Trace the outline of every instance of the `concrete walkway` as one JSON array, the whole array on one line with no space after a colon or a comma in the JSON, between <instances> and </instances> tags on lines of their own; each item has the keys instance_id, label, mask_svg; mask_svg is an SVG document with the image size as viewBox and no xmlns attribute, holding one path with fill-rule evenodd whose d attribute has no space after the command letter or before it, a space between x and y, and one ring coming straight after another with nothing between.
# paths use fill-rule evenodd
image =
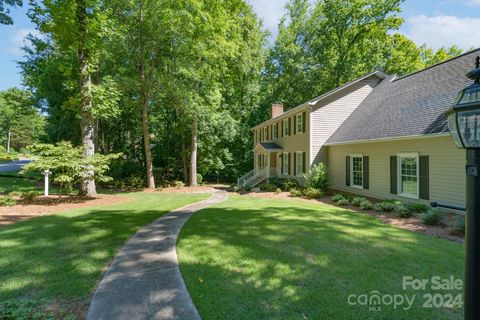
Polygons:
<instances>
[{"instance_id":1,"label":"concrete walkway","mask_svg":"<svg viewBox=\"0 0 480 320\"><path fill-rule=\"evenodd\" d=\"M229 195L224 191L216 190L210 199L172 211L141 230L132 238L128 241L115 258L98 287L91 301L88 311L87 320L127 320L164 319L199 320L200 316L191 299L181 275L176 253L176 242L180 231L187 219L196 211L226 200Z\"/></svg>"}]
</instances>

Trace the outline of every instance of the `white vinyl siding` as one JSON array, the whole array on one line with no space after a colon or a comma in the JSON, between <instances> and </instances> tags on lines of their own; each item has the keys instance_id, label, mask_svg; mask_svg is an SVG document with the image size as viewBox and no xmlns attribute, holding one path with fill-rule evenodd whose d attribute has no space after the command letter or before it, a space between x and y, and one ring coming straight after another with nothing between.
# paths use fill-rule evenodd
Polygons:
<instances>
[{"instance_id":1,"label":"white vinyl siding","mask_svg":"<svg viewBox=\"0 0 480 320\"><path fill-rule=\"evenodd\" d=\"M350 158L350 182L352 187L356 188L363 189L363 155L351 155Z\"/></svg>"},{"instance_id":2,"label":"white vinyl siding","mask_svg":"<svg viewBox=\"0 0 480 320\"><path fill-rule=\"evenodd\" d=\"M328 165L328 152L327 148L323 146L332 135L373 90L379 80L375 76L357 83L346 89L320 102L314 106L311 115L311 140L312 146L310 163L317 163L322 162Z\"/></svg>"},{"instance_id":3,"label":"white vinyl siding","mask_svg":"<svg viewBox=\"0 0 480 320\"><path fill-rule=\"evenodd\" d=\"M402 153L418 152L419 156L429 155L429 195L431 201L437 201L455 205L465 206L465 185L466 181L465 168L465 150L456 147L450 136L435 137L394 141L383 141L332 146L328 146L329 172L333 178L331 188L339 191L352 192L352 190L364 196L380 199L388 199L393 198L401 200L409 199L397 194L391 194L390 163L390 157ZM345 158L351 154L360 154L360 152L369 156L369 189L353 189L345 185L346 174L345 165ZM428 204L429 202L421 200L415 200Z\"/></svg>"},{"instance_id":4,"label":"white vinyl siding","mask_svg":"<svg viewBox=\"0 0 480 320\"><path fill-rule=\"evenodd\" d=\"M419 163L418 154L403 153L398 155L398 162L397 160L398 168L398 180L398 189L401 196L418 199L419 193Z\"/></svg>"},{"instance_id":5,"label":"white vinyl siding","mask_svg":"<svg viewBox=\"0 0 480 320\"><path fill-rule=\"evenodd\" d=\"M295 155L296 159L295 176L300 177L303 175L303 152L296 152Z\"/></svg>"}]
</instances>

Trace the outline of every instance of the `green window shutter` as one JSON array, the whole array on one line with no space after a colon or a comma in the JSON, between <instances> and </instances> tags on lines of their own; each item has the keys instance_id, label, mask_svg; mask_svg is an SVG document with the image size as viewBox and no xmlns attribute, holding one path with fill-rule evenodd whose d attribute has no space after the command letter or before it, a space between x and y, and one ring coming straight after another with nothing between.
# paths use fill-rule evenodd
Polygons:
<instances>
[{"instance_id":1,"label":"green window shutter","mask_svg":"<svg viewBox=\"0 0 480 320\"><path fill-rule=\"evenodd\" d=\"M292 131L291 128L292 127L291 124L291 117L289 117L288 120L288 136L290 136Z\"/></svg>"},{"instance_id":2,"label":"green window shutter","mask_svg":"<svg viewBox=\"0 0 480 320\"><path fill-rule=\"evenodd\" d=\"M419 189L419 198L423 200L430 200L429 193L429 156L420 156L419 159L419 184L420 182Z\"/></svg>"},{"instance_id":3,"label":"green window shutter","mask_svg":"<svg viewBox=\"0 0 480 320\"><path fill-rule=\"evenodd\" d=\"M347 156L346 159L346 186L350 186L351 185L350 170L350 156Z\"/></svg>"},{"instance_id":4,"label":"green window shutter","mask_svg":"<svg viewBox=\"0 0 480 320\"><path fill-rule=\"evenodd\" d=\"M279 133L279 125L277 121L276 125L277 137L278 139Z\"/></svg>"},{"instance_id":5,"label":"green window shutter","mask_svg":"<svg viewBox=\"0 0 480 320\"><path fill-rule=\"evenodd\" d=\"M306 152L303 152L302 159L303 157L303 173L306 173Z\"/></svg>"},{"instance_id":6,"label":"green window shutter","mask_svg":"<svg viewBox=\"0 0 480 320\"><path fill-rule=\"evenodd\" d=\"M297 127L296 129L297 125L297 119L296 114L293 119L294 119L294 125L293 127L294 131L294 135L298 134L297 133Z\"/></svg>"},{"instance_id":7,"label":"green window shutter","mask_svg":"<svg viewBox=\"0 0 480 320\"><path fill-rule=\"evenodd\" d=\"M284 172L284 155L282 154L280 155L281 167L281 173L283 176Z\"/></svg>"},{"instance_id":8,"label":"green window shutter","mask_svg":"<svg viewBox=\"0 0 480 320\"><path fill-rule=\"evenodd\" d=\"M363 159L363 188L365 189L369 189L369 158L368 156L364 156Z\"/></svg>"},{"instance_id":9,"label":"green window shutter","mask_svg":"<svg viewBox=\"0 0 480 320\"><path fill-rule=\"evenodd\" d=\"M281 120L281 131L280 136L283 137L284 135L284 122L285 121Z\"/></svg>"},{"instance_id":10,"label":"green window shutter","mask_svg":"<svg viewBox=\"0 0 480 320\"><path fill-rule=\"evenodd\" d=\"M288 153L288 175L291 175L291 153Z\"/></svg>"},{"instance_id":11,"label":"green window shutter","mask_svg":"<svg viewBox=\"0 0 480 320\"><path fill-rule=\"evenodd\" d=\"M294 175L298 174L297 173L296 171L297 159L297 153L292 154L294 155L294 163L293 167L294 171Z\"/></svg>"},{"instance_id":12,"label":"green window shutter","mask_svg":"<svg viewBox=\"0 0 480 320\"><path fill-rule=\"evenodd\" d=\"M302 132L305 133L306 131L306 112L303 112L302 115L302 126L303 124Z\"/></svg>"},{"instance_id":13,"label":"green window shutter","mask_svg":"<svg viewBox=\"0 0 480 320\"><path fill-rule=\"evenodd\" d=\"M398 157L396 156L391 156L390 159L390 193L393 194L398 194L398 185L397 181L398 177L397 178L398 164L397 166Z\"/></svg>"}]
</instances>

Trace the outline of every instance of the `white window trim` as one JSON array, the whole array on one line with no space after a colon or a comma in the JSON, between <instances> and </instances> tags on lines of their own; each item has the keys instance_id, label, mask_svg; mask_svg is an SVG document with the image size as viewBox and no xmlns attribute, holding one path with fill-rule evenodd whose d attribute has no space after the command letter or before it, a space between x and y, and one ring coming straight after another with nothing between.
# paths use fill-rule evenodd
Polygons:
<instances>
[{"instance_id":1,"label":"white window trim","mask_svg":"<svg viewBox=\"0 0 480 320\"><path fill-rule=\"evenodd\" d=\"M399 195L406 198L415 199L419 199L420 186L419 175L419 154L417 153L397 153L397 190L399 191ZM417 184L417 193L415 194L403 193L402 186L402 174L401 170L402 158L406 158L408 157L412 157L416 158L416 162Z\"/></svg>"},{"instance_id":2,"label":"white window trim","mask_svg":"<svg viewBox=\"0 0 480 320\"><path fill-rule=\"evenodd\" d=\"M302 177L303 175L304 168L303 167L303 152L301 151L296 151L295 153L296 161L295 159L296 164L295 169L295 176L298 177ZM297 172L297 169L299 165L299 155L301 159L300 163L301 167L301 168L300 172Z\"/></svg>"},{"instance_id":3,"label":"white window trim","mask_svg":"<svg viewBox=\"0 0 480 320\"><path fill-rule=\"evenodd\" d=\"M364 158L363 160L364 155L362 154L351 154L350 157L350 187L358 189L364 189L364 183L363 179L364 171L363 165ZM354 182L353 166L353 162L354 158L361 158L362 164L362 185L355 185Z\"/></svg>"},{"instance_id":4,"label":"white window trim","mask_svg":"<svg viewBox=\"0 0 480 320\"><path fill-rule=\"evenodd\" d=\"M296 134L300 134L304 133L303 130L303 113L302 113L295 115L296 119ZM300 129L299 131L299 124L301 124Z\"/></svg>"},{"instance_id":5,"label":"white window trim","mask_svg":"<svg viewBox=\"0 0 480 320\"><path fill-rule=\"evenodd\" d=\"M282 170L283 172L283 176L288 176L289 174L289 170L290 164L288 160L288 154L289 153L285 152L282 154L283 158L283 166ZM284 169L286 168L287 170Z\"/></svg>"}]
</instances>

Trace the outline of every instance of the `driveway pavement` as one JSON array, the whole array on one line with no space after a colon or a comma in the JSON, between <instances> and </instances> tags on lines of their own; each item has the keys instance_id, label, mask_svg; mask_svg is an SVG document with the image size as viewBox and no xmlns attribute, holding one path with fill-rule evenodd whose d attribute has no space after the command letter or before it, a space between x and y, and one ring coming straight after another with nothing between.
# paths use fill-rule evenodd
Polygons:
<instances>
[{"instance_id":1,"label":"driveway pavement","mask_svg":"<svg viewBox=\"0 0 480 320\"><path fill-rule=\"evenodd\" d=\"M176 244L179 232L187 220L194 212L225 200L229 197L225 191L216 190L211 198L173 211L141 230L125 244L115 258L98 287L91 301L86 320L148 320L152 319L179 320L199 320L200 316L190 297L180 272L176 251Z\"/></svg>"},{"instance_id":2,"label":"driveway pavement","mask_svg":"<svg viewBox=\"0 0 480 320\"><path fill-rule=\"evenodd\" d=\"M30 162L30 160L15 160L17 161L13 161L4 163L0 163L0 172L16 172L20 171L22 167L26 164Z\"/></svg>"}]
</instances>

